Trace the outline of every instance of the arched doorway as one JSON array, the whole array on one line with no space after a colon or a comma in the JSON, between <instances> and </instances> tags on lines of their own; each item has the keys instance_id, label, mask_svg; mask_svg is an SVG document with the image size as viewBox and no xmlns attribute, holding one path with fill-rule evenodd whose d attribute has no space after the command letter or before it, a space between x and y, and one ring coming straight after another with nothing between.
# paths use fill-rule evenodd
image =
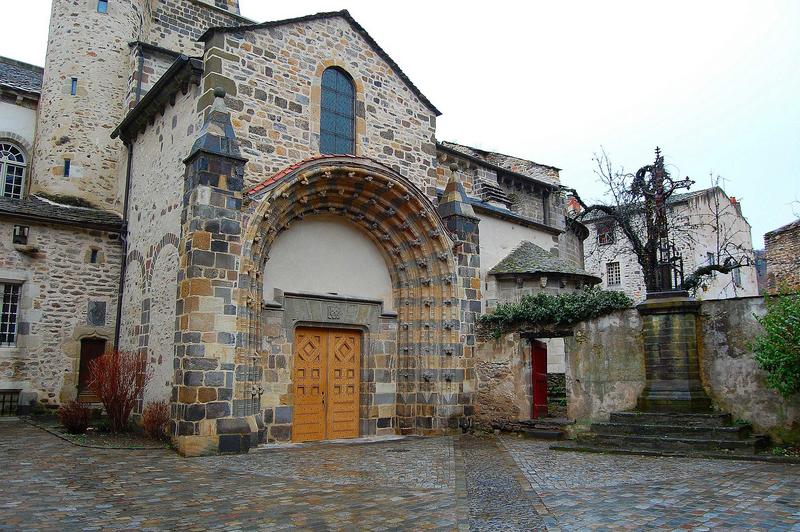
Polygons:
<instances>
[{"instance_id":1,"label":"arched doorway","mask_svg":"<svg viewBox=\"0 0 800 532\"><path fill-rule=\"evenodd\" d=\"M252 411L240 415L256 414L263 409L270 439L291 439L295 408L292 381L293 358L285 356L296 351L297 327L338 325L362 330L362 362L372 365L361 380L360 434L425 431L452 428L454 421L464 416L460 401L469 394L463 383L473 361L462 356L463 343L460 322L460 290L451 239L431 202L415 185L392 170L368 159L343 156L325 156L293 166L252 188L248 194L247 226L242 253L240 285L247 300L247 332L238 355L241 362L265 368L260 382L237 382L236 396L248 402L254 387L262 386L261 395L250 402ZM290 243L292 229L320 216L333 217L359 230L384 260L391 285L391 298L346 297L337 289L323 291L337 294L306 294L301 276L292 279L293 293L281 291L279 285L261 276L269 274L271 257L280 262L282 234ZM348 275L357 276L357 269L351 264ZM267 294L265 287L278 294Z\"/></svg>"}]
</instances>

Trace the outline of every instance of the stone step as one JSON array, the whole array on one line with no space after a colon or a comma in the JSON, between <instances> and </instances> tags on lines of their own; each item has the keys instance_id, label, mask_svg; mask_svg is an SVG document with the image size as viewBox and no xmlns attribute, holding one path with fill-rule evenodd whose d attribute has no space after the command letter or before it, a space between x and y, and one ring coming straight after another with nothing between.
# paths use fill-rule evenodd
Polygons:
<instances>
[{"instance_id":1,"label":"stone step","mask_svg":"<svg viewBox=\"0 0 800 532\"><path fill-rule=\"evenodd\" d=\"M634 423L630 422L622 423L595 423L591 425L591 431L596 434L611 435L645 435L699 438L706 439L726 439L739 440L748 438L752 432L752 427L748 425L721 426L713 425L677 425Z\"/></svg>"},{"instance_id":2,"label":"stone step","mask_svg":"<svg viewBox=\"0 0 800 532\"><path fill-rule=\"evenodd\" d=\"M564 439L565 433L561 430L542 429L534 428L535 429L530 429L519 431L524 437L537 439L558 440Z\"/></svg>"},{"instance_id":3,"label":"stone step","mask_svg":"<svg viewBox=\"0 0 800 532\"><path fill-rule=\"evenodd\" d=\"M605 447L611 449L638 449L664 451L691 452L712 451L726 451L749 454L753 454L765 444L763 437L758 436L742 440L694 438L683 436L679 437L661 436L623 435L590 434L592 433L578 436L578 444Z\"/></svg>"},{"instance_id":4,"label":"stone step","mask_svg":"<svg viewBox=\"0 0 800 532\"><path fill-rule=\"evenodd\" d=\"M591 453L632 455L662 457L685 457L756 461L762 461L776 463L800 464L800 460L794 457L778 456L773 456L769 454L755 454L743 452L719 451L678 451L650 450L631 448L613 448L576 443L572 441L560 442L550 445L549 449L556 451L565 451Z\"/></svg>"},{"instance_id":5,"label":"stone step","mask_svg":"<svg viewBox=\"0 0 800 532\"><path fill-rule=\"evenodd\" d=\"M688 426L711 426L722 427L731 425L731 418L730 414L722 413L692 413L670 412L613 412L610 416L610 422L614 423L635 424L648 424L655 425L657 424L675 426L679 425Z\"/></svg>"}]
</instances>

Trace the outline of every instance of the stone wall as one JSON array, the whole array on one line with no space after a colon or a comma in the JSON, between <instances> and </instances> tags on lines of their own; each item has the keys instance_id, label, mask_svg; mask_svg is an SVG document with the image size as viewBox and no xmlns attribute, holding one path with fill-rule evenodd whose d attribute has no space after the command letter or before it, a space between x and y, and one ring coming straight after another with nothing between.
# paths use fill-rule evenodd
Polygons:
<instances>
[{"instance_id":1,"label":"stone wall","mask_svg":"<svg viewBox=\"0 0 800 532\"><path fill-rule=\"evenodd\" d=\"M202 55L204 45L196 40L210 27L233 26L252 22L239 15L238 5L233 9L234 0L228 0L229 5L221 9L217 9L208 6L215 6L218 2L195 0L157 0L150 12L151 24L147 37L147 41L162 47L191 56L197 56Z\"/></svg>"},{"instance_id":2,"label":"stone wall","mask_svg":"<svg viewBox=\"0 0 800 532\"><path fill-rule=\"evenodd\" d=\"M777 292L783 287L789 290L800 290L800 220L799 220L773 231L765 234L765 245L767 269L767 287L770 292Z\"/></svg>"},{"instance_id":3,"label":"stone wall","mask_svg":"<svg viewBox=\"0 0 800 532\"><path fill-rule=\"evenodd\" d=\"M755 319L753 315L763 315L766 311L762 297L750 297L716 301L707 301L702 304L702 330L703 340L701 358L701 377L707 392L718 406L729 413L736 419L742 419L752 423L756 431L769 433L776 440L800 441L800 395L786 399L766 386L764 372L758 368L750 346L753 338L762 332L762 328Z\"/></svg>"},{"instance_id":4,"label":"stone wall","mask_svg":"<svg viewBox=\"0 0 800 532\"><path fill-rule=\"evenodd\" d=\"M124 164L122 141L110 139L110 133L125 115L126 82L131 68L128 43L140 39L145 8L142 0L114 3L106 13L97 13L97 2L92 0L55 0L52 7L46 63L40 100L33 168L32 190L81 197L100 208L120 212L122 207L118 191L118 164ZM70 95L72 77L77 78L77 94ZM70 159L70 176L64 176L64 159Z\"/></svg>"},{"instance_id":5,"label":"stone wall","mask_svg":"<svg viewBox=\"0 0 800 532\"><path fill-rule=\"evenodd\" d=\"M75 399L77 388L81 339L89 337L105 338L109 346L113 343L121 253L121 245L117 234L103 231L3 219L0 223L0 281L22 284L18 325L19 334L16 347L0 347L0 388L19 388L24 391L37 393L41 401L54 403ZM21 248L11 243L14 223L30 226L29 245L37 251ZM98 250L98 263L92 264L89 260L92 248Z\"/></svg>"},{"instance_id":6,"label":"stone wall","mask_svg":"<svg viewBox=\"0 0 800 532\"><path fill-rule=\"evenodd\" d=\"M785 399L766 387L764 375L755 362L749 342L762 330L753 315L765 313L762 297L751 297L701 302L700 321L702 342L699 354L701 383L716 407L754 425L757 431L767 433L777 440L790 439L796 441L800 432L800 397ZM639 395L645 385L645 362L642 331L642 319L637 310L631 309L584 322L574 327L575 335L565 340L567 364L566 371L568 415L581 425L594 421L606 421L611 412L635 409Z\"/></svg>"},{"instance_id":7,"label":"stone wall","mask_svg":"<svg viewBox=\"0 0 800 532\"><path fill-rule=\"evenodd\" d=\"M476 351L475 369L478 383L475 400L476 404L475 421L484 425L500 424L530 418L532 398L529 347L526 341L520 338L518 334L508 334L499 339L489 339L479 342Z\"/></svg>"},{"instance_id":8,"label":"stone wall","mask_svg":"<svg viewBox=\"0 0 800 532\"><path fill-rule=\"evenodd\" d=\"M163 115L133 141L128 230L128 264L123 299L120 346L125 349L136 350L146 355L155 373L144 400L166 400L170 396L172 381L178 261L177 249L181 228L185 167L182 160L188 155L197 130L195 104L197 87L193 87L187 94L177 93L175 106L167 106Z\"/></svg>"},{"instance_id":9,"label":"stone wall","mask_svg":"<svg viewBox=\"0 0 800 532\"><path fill-rule=\"evenodd\" d=\"M219 84L227 89L226 103L231 110L232 121L243 155L249 159L246 169L246 185L250 186L296 162L319 154L319 116L321 75L326 67L337 66L350 73L356 88L356 155L380 161L412 181L430 197L435 197L435 113L425 106L408 86L344 18L334 17L239 33L217 34L207 45L205 94Z\"/></svg>"},{"instance_id":10,"label":"stone wall","mask_svg":"<svg viewBox=\"0 0 800 532\"><path fill-rule=\"evenodd\" d=\"M638 311L632 309L614 313L578 324L574 329L574 336L565 338L566 364L567 411L569 417L583 424L593 421L607 420L611 412L635 408L637 398L645 386L645 373L642 331L642 321Z\"/></svg>"}]
</instances>

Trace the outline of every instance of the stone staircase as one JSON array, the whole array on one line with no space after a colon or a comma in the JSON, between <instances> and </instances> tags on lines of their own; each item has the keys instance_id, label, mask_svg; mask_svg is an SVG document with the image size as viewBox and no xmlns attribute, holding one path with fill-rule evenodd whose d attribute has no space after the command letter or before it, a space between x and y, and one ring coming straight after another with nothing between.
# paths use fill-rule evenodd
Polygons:
<instances>
[{"instance_id":1,"label":"stone staircase","mask_svg":"<svg viewBox=\"0 0 800 532\"><path fill-rule=\"evenodd\" d=\"M616 412L611 414L609 422L591 424L591 432L579 434L575 443L551 446L552 449L639 454L687 455L752 456L768 444L767 437L753 434L752 425L733 423L729 414L719 413L652 412Z\"/></svg>"}]
</instances>

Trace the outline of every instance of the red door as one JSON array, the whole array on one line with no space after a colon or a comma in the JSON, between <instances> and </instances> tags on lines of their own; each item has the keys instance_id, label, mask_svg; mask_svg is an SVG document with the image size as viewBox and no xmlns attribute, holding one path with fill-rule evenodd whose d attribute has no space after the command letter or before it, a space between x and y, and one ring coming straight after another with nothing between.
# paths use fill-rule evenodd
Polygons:
<instances>
[{"instance_id":1,"label":"red door","mask_svg":"<svg viewBox=\"0 0 800 532\"><path fill-rule=\"evenodd\" d=\"M547 417L547 347L545 343L537 340L532 340L531 345L532 389L533 391L532 418Z\"/></svg>"}]
</instances>

